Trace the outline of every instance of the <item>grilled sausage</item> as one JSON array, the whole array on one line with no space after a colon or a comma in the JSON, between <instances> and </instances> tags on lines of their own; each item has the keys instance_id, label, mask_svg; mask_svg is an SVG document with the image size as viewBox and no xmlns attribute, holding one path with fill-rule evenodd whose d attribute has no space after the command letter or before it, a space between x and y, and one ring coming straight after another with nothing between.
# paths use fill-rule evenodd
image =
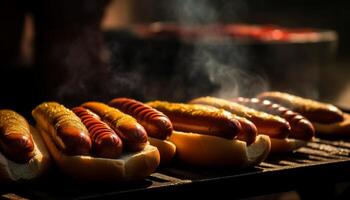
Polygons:
<instances>
[{"instance_id":1,"label":"grilled sausage","mask_svg":"<svg viewBox=\"0 0 350 200\"><path fill-rule=\"evenodd\" d=\"M139 151L144 149L147 144L147 134L143 126L138 123L135 118L122 112L115 108L113 108L105 104L97 102L86 102L82 106L90 110L100 116L102 120L106 122L117 134L121 138L126 149L130 151Z\"/></svg>"},{"instance_id":2,"label":"grilled sausage","mask_svg":"<svg viewBox=\"0 0 350 200\"><path fill-rule=\"evenodd\" d=\"M315 134L315 130L311 122L308 120L303 116L298 113L292 111L278 104L275 104L270 101L266 100L260 100L256 98L248 98L238 97L240 98L233 99L233 101L251 108L271 114L280 116L288 121L291 127L291 133L289 137L304 140L310 140Z\"/></svg>"},{"instance_id":3,"label":"grilled sausage","mask_svg":"<svg viewBox=\"0 0 350 200\"><path fill-rule=\"evenodd\" d=\"M110 106L117 108L123 112L132 116L137 119L138 122L144 127L147 132L148 136L164 140L169 136L170 136L173 130L173 127L168 117L162 113L151 107L138 101L132 99L124 98L116 98L109 102Z\"/></svg>"},{"instance_id":4,"label":"grilled sausage","mask_svg":"<svg viewBox=\"0 0 350 200\"><path fill-rule=\"evenodd\" d=\"M281 105L301 114L311 121L314 122L323 123L327 124L341 121L344 119L342 111L333 105L319 102L285 93L277 92L265 92L260 94L257 98L264 100L270 100L270 101Z\"/></svg>"},{"instance_id":5,"label":"grilled sausage","mask_svg":"<svg viewBox=\"0 0 350 200\"><path fill-rule=\"evenodd\" d=\"M34 142L32 138L29 125L25 118L15 112L11 110L0 110L0 149L3 154L11 160L18 163L25 163L29 161L34 155Z\"/></svg>"},{"instance_id":6,"label":"grilled sausage","mask_svg":"<svg viewBox=\"0 0 350 200\"><path fill-rule=\"evenodd\" d=\"M195 99L190 102L192 104L200 104L214 106L214 107L226 110L232 113L246 118L254 123L258 130L258 133L268 135L273 138L286 138L289 134L291 129L289 123L284 119L277 116L272 115L252 109L234 102L218 98L212 97L202 97Z\"/></svg>"},{"instance_id":7,"label":"grilled sausage","mask_svg":"<svg viewBox=\"0 0 350 200\"><path fill-rule=\"evenodd\" d=\"M78 117L70 110L59 104L55 102L47 102L39 105L32 111L32 114L37 123L39 127L45 131L45 133L50 134L50 136L59 149L64 153L68 155L88 155L90 151L92 146L88 131L84 125Z\"/></svg>"},{"instance_id":8,"label":"grilled sausage","mask_svg":"<svg viewBox=\"0 0 350 200\"><path fill-rule=\"evenodd\" d=\"M171 103L163 101L154 101L146 104L160 111L169 117L172 123L175 130L187 132L194 132L202 134L217 136L229 139L235 138L241 130L241 126L238 120L229 112L211 107L200 105L195 105L176 103Z\"/></svg>"},{"instance_id":9,"label":"grilled sausage","mask_svg":"<svg viewBox=\"0 0 350 200\"><path fill-rule=\"evenodd\" d=\"M106 123L102 122L99 116L86 109L82 107L76 107L72 109L72 110L81 120L88 130L90 134L90 137L92 141L92 149L95 154L99 157L110 158L117 158L121 155L122 151L122 142L118 135L109 127Z\"/></svg>"},{"instance_id":10,"label":"grilled sausage","mask_svg":"<svg viewBox=\"0 0 350 200\"><path fill-rule=\"evenodd\" d=\"M238 133L237 138L239 140L244 141L249 145L255 142L256 138L256 137L258 133L257 127L252 122L247 119L243 117L241 117L234 115L236 119L240 122L242 130Z\"/></svg>"}]
</instances>

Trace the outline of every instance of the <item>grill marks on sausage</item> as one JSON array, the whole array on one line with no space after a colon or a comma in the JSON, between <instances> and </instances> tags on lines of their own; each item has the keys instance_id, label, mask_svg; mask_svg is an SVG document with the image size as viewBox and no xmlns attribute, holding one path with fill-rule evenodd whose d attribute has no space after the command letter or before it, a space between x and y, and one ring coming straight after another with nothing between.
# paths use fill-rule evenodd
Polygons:
<instances>
[{"instance_id":1,"label":"grill marks on sausage","mask_svg":"<svg viewBox=\"0 0 350 200\"><path fill-rule=\"evenodd\" d=\"M288 122L284 119L278 116L273 115L258 111L231 101L219 98L213 97L199 97L189 102L192 104L198 104L211 106L229 111L230 112L239 116L244 117L253 122L257 128L259 134L263 134L268 135L273 138L286 138L290 134L291 128Z\"/></svg>"},{"instance_id":2,"label":"grill marks on sausage","mask_svg":"<svg viewBox=\"0 0 350 200\"><path fill-rule=\"evenodd\" d=\"M263 92L256 97L263 100L268 100L275 103L279 104L292 110L299 113L304 116L312 122L316 122L321 123L328 124L342 121L344 118L342 111L335 106L330 104L320 102L292 95L287 93L275 92Z\"/></svg>"},{"instance_id":3,"label":"grill marks on sausage","mask_svg":"<svg viewBox=\"0 0 350 200\"><path fill-rule=\"evenodd\" d=\"M252 108L260 111L267 112L267 113L279 116L287 120L289 123L291 127L291 133L289 137L299 139L306 140L310 140L315 135L315 131L313 126L312 123L303 116L296 112L294 112L289 109L278 104L273 103L270 101L266 100L262 100L255 98L248 98L238 97L240 98L233 99L233 101Z\"/></svg>"},{"instance_id":4,"label":"grill marks on sausage","mask_svg":"<svg viewBox=\"0 0 350 200\"><path fill-rule=\"evenodd\" d=\"M165 139L170 136L173 130L172 124L167 116L153 108L147 105L135 100L127 98L116 98L108 103L113 107L115 107L128 114L136 118L139 123L146 129L148 135L160 139Z\"/></svg>"},{"instance_id":5,"label":"grill marks on sausage","mask_svg":"<svg viewBox=\"0 0 350 200\"><path fill-rule=\"evenodd\" d=\"M85 126L81 121L73 112L62 105L55 102L46 102L39 105L32 111L32 115L39 124L50 136L53 140L56 146L63 152L68 155L88 155L90 152L92 146L90 137L88 131Z\"/></svg>"},{"instance_id":6,"label":"grill marks on sausage","mask_svg":"<svg viewBox=\"0 0 350 200\"><path fill-rule=\"evenodd\" d=\"M88 130L90 134L90 137L92 141L92 147L93 153L100 157L111 158L118 158L122 152L122 141L118 136L106 123L102 122L99 116L86 109L82 107L76 107L71 110L81 119L81 120Z\"/></svg>"},{"instance_id":7,"label":"grill marks on sausage","mask_svg":"<svg viewBox=\"0 0 350 200\"><path fill-rule=\"evenodd\" d=\"M143 126L138 123L135 118L118 110L107 105L99 102L88 102L81 105L84 107L99 115L103 121L107 123L117 134L122 140L127 150L132 151L140 151L144 149L147 144L147 133Z\"/></svg>"}]
</instances>

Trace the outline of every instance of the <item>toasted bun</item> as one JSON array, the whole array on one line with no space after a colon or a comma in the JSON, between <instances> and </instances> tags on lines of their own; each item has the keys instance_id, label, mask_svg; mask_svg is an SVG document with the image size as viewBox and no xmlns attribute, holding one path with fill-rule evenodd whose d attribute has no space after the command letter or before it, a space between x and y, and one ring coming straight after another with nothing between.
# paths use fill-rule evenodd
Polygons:
<instances>
[{"instance_id":1,"label":"toasted bun","mask_svg":"<svg viewBox=\"0 0 350 200\"><path fill-rule=\"evenodd\" d=\"M8 159L0 152L0 181L9 181L30 180L36 178L45 173L49 166L50 162L50 156L47 150L45 145L42 140L41 137L35 128L31 127L31 131L34 142L34 157L26 163L22 164L16 163Z\"/></svg>"},{"instance_id":2,"label":"toasted bun","mask_svg":"<svg viewBox=\"0 0 350 200\"><path fill-rule=\"evenodd\" d=\"M271 146L270 140L268 136L262 135L257 136L256 141L247 147L246 142L235 140L231 140L214 136L205 135L194 133L187 133L174 131L169 140L175 144L177 148L177 157L184 162L195 165L209 167L232 167L239 168L257 164L263 161L267 156L270 150Z\"/></svg>"},{"instance_id":3,"label":"toasted bun","mask_svg":"<svg viewBox=\"0 0 350 200\"><path fill-rule=\"evenodd\" d=\"M46 145L54 160L63 172L77 180L84 181L82 180L93 181L127 181L143 179L155 171L160 162L160 157L159 152L156 147L148 144L146 146L142 151L137 152L125 153L118 159L99 158L90 156L67 156L60 151L53 142L48 133L46 133L39 127L38 129L43 138Z\"/></svg>"},{"instance_id":4,"label":"toasted bun","mask_svg":"<svg viewBox=\"0 0 350 200\"><path fill-rule=\"evenodd\" d=\"M271 153L283 153L292 152L292 151L304 146L307 144L307 141L296 139L288 138L282 139L270 138L271 142Z\"/></svg>"},{"instance_id":5,"label":"toasted bun","mask_svg":"<svg viewBox=\"0 0 350 200\"><path fill-rule=\"evenodd\" d=\"M151 145L155 146L159 150L160 156L160 160L161 164L166 164L170 162L173 158L176 152L176 146L172 142L165 140L161 140L156 138L150 137L148 137L148 141L149 141Z\"/></svg>"},{"instance_id":6,"label":"toasted bun","mask_svg":"<svg viewBox=\"0 0 350 200\"><path fill-rule=\"evenodd\" d=\"M313 123L314 126L317 133L317 134L332 135L346 135L350 136L350 115L345 113L342 115L344 116L344 120L339 122L329 124Z\"/></svg>"}]
</instances>

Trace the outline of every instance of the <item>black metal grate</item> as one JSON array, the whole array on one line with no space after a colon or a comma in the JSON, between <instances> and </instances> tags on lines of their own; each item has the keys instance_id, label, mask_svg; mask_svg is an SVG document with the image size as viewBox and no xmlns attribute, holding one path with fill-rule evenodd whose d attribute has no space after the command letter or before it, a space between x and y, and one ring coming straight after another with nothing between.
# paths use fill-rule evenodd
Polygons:
<instances>
[{"instance_id":1,"label":"black metal grate","mask_svg":"<svg viewBox=\"0 0 350 200\"><path fill-rule=\"evenodd\" d=\"M206 188L210 188L210 191L231 192L221 185L229 185L236 189L235 195L242 196L266 193L293 188L302 187L310 184L316 186L320 179L324 180L328 183L349 179L350 175L350 140L329 140L316 138L313 142L309 142L306 146L299 149L292 153L270 156L266 161L255 167L237 170L227 169L209 169L192 167L175 162L168 166L164 166L143 181L139 182L124 184L93 184L75 183L71 181L66 177L57 174L43 181L33 184L24 184L19 187L13 187L6 185L0 190L3 198L10 196L39 199L44 199L67 198L71 199L116 198L144 194L168 194L172 192L178 194L183 191L201 191L201 194L205 194ZM253 188L252 192L247 195L244 189L245 187ZM57 190L57 187L52 185L62 185L63 189ZM269 184L266 185L267 178ZM326 183L322 180L322 184Z\"/></svg>"}]
</instances>

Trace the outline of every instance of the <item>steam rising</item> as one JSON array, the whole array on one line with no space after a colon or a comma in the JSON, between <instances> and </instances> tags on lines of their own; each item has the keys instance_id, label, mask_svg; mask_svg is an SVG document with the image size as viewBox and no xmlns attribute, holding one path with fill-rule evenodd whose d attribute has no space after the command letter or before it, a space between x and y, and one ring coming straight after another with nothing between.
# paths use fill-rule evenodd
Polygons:
<instances>
[{"instance_id":1,"label":"steam rising","mask_svg":"<svg viewBox=\"0 0 350 200\"><path fill-rule=\"evenodd\" d=\"M105 89L110 85L109 82L110 67L106 63L106 51L103 46L100 32L94 28L86 28L79 36L68 41L61 42L62 44L58 47L59 51L54 52L56 57L55 59L56 63L53 63L55 71L50 72L50 78L55 80L55 76L59 78L53 82L56 84L54 92L55 92L54 97L56 100L70 104L78 104L83 101L96 99L97 100L104 100L109 92Z\"/></svg>"},{"instance_id":2,"label":"steam rising","mask_svg":"<svg viewBox=\"0 0 350 200\"><path fill-rule=\"evenodd\" d=\"M268 89L268 85L263 73L260 72L260 75L249 70L248 61L251 61L249 52L245 49L234 43L228 38L221 38L222 41L213 41L208 45L208 40L196 41L191 60L193 61L188 65L191 69L189 72L190 80L196 80L195 84L199 89L202 84L216 85L216 89L206 93L195 91L191 91L196 95L212 95L225 98L241 96L252 96ZM209 0L196 1L188 0L173 0L172 3L173 13L180 24L201 24L220 23L219 17L220 11L225 10L229 15L233 21L238 20L244 11L247 11L247 5L242 1L229 2L225 1L221 3L214 4ZM199 74L208 78L208 82L194 79ZM221 5L218 9L215 5ZM228 13L226 9L231 9Z\"/></svg>"},{"instance_id":3,"label":"steam rising","mask_svg":"<svg viewBox=\"0 0 350 200\"><path fill-rule=\"evenodd\" d=\"M249 13L249 8L248 4L246 0L237 0L233 1L221 0L170 0L166 2L165 12L169 13L175 21L181 24L207 24L225 21L230 23L235 22L239 22L247 17Z\"/></svg>"},{"instance_id":4,"label":"steam rising","mask_svg":"<svg viewBox=\"0 0 350 200\"><path fill-rule=\"evenodd\" d=\"M59 96L71 95L81 99L91 99L105 101L114 97L123 96L134 98L144 101L158 99L174 101L186 101L199 96L211 95L224 98L231 98L239 96L251 97L270 88L264 66L260 68L256 65L258 61L244 44L236 43L230 38L221 38L217 41L208 39L192 40L188 43L183 41L165 48L156 44L146 43L138 44L129 34L116 36L117 40L109 40L107 44L111 52L111 61L109 67L99 68L100 60L95 55L97 50L90 49L93 45L85 45L78 41L76 46L72 45L64 61L72 68L68 68L68 78L59 90ZM220 0L214 4L212 0L172 0L166 2L165 12L169 12L175 22L181 25L215 24L224 21L231 23L237 22L248 13L248 7L244 0L231 2ZM307 90L308 95L311 89L307 86L311 79L307 77L303 78L297 71L295 76L289 82L290 73L285 77L277 75L277 81L284 80L289 84L301 77L308 83L299 81ZM278 66L277 73L283 72L283 66ZM283 54L283 64L289 57ZM223 10L225 17L229 16L230 22L221 15ZM283 90L289 86L280 84ZM303 74L308 76L314 72ZM93 33L88 37L94 37ZM296 67L300 64L296 62ZM290 66L294 67L292 62ZM302 52L299 57L303 56ZM95 38L92 42L96 42Z\"/></svg>"},{"instance_id":5,"label":"steam rising","mask_svg":"<svg viewBox=\"0 0 350 200\"><path fill-rule=\"evenodd\" d=\"M194 57L193 69L192 73L196 73L196 71L202 70L209 79L209 84L217 85L219 87L210 94L206 94L226 98L230 98L240 96L253 96L258 93L268 89L267 81L260 75L254 74L254 72L248 70L248 64L247 59L249 59L249 53L235 45L226 45L220 44L210 48L214 48L210 50L204 49L200 43L195 50ZM226 60L224 65L219 59Z\"/></svg>"},{"instance_id":6,"label":"steam rising","mask_svg":"<svg viewBox=\"0 0 350 200\"><path fill-rule=\"evenodd\" d=\"M235 97L241 95L248 96L252 96L259 92L266 90L268 86L264 78L248 68L246 65L249 58L249 53L243 48L236 44L233 44L229 38L222 38L220 42L201 40L195 40L188 43L181 41L179 47L177 45L161 46L160 49L154 49L155 43L148 47L144 44L141 49L135 48L133 43L126 45L133 50L122 49L119 43L114 41L108 45L113 53L112 62L113 69L112 72L113 77L111 85L112 96L127 96L143 100L162 99L176 101L186 101L198 96L212 95L226 98ZM167 11L174 17L176 22L181 25L212 24L218 23L218 12L212 2L208 0L197 1L187 0L175 0L166 2L170 4L166 6ZM128 57L129 53L134 56L131 60L121 61L119 57L123 58ZM235 2L238 6L241 2ZM233 12L240 8L235 8Z\"/></svg>"},{"instance_id":7,"label":"steam rising","mask_svg":"<svg viewBox=\"0 0 350 200\"><path fill-rule=\"evenodd\" d=\"M197 24L204 23L217 22L218 17L217 12L214 7L210 0L173 0L168 2L171 4L167 7L168 9L167 11L171 13L180 24L189 24L187 23Z\"/></svg>"},{"instance_id":8,"label":"steam rising","mask_svg":"<svg viewBox=\"0 0 350 200\"><path fill-rule=\"evenodd\" d=\"M125 44L124 35L120 35L119 41L109 41L108 46L112 53L110 67L103 67L96 56L91 56L97 54L94 49L90 49L94 44L84 45L84 42L74 41L64 60L69 67L67 80L58 91L60 97L76 95L76 99L89 99L105 101L114 97L123 96L144 100L161 99L175 101L186 101L199 96L211 95L226 98L230 98L238 96L253 96L259 92L267 90L268 86L263 73L254 71L247 65L252 59L246 49L234 43L228 38L221 38L220 42L201 40L191 41L189 45L180 43L180 47L173 52L169 49L157 50L144 44L140 49L133 43ZM169 2L168 10L179 24L213 24L219 21L217 8L208 0L197 1L187 0L174 0ZM234 7L229 4L225 9L234 9L230 12L234 13L242 6L240 1L234 2L239 7ZM96 42L95 38L90 42Z\"/></svg>"}]
</instances>

